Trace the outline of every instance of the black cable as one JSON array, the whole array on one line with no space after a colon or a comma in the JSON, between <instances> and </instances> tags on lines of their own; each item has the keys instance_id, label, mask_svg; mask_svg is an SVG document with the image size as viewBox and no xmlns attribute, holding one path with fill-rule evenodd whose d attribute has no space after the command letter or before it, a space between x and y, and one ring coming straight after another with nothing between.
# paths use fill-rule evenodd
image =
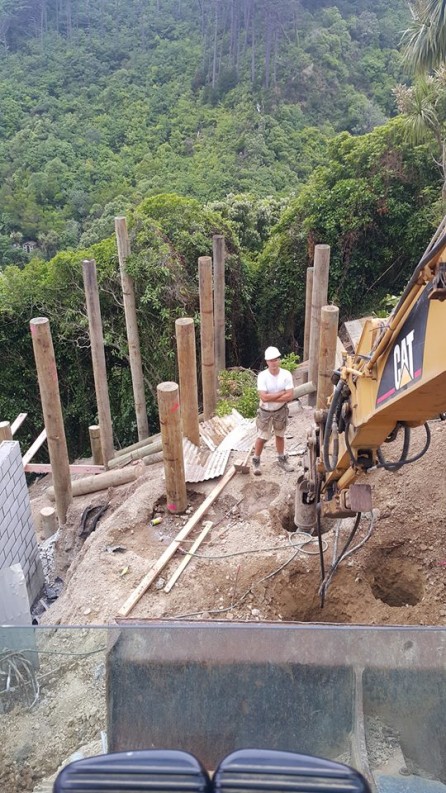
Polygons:
<instances>
[{"instance_id":1,"label":"black cable","mask_svg":"<svg viewBox=\"0 0 446 793\"><path fill-rule=\"evenodd\" d=\"M331 436L331 429L332 423L337 411L339 403L345 383L341 378L336 386L329 408L327 418L324 429L323 454L323 458L324 466L327 472L331 472L335 470L337 462L337 458L334 462L332 467L329 457L329 444Z\"/></svg>"},{"instance_id":2,"label":"black cable","mask_svg":"<svg viewBox=\"0 0 446 793\"><path fill-rule=\"evenodd\" d=\"M404 465L412 463L421 458L427 451L430 445L431 439L431 432L427 421L424 425L426 436L426 441L422 450L417 454L410 458L406 459L402 462L398 462L394 463L390 462L386 462L379 448L378 452L378 458L380 463L377 468L381 467L387 470L395 472Z\"/></svg>"},{"instance_id":3,"label":"black cable","mask_svg":"<svg viewBox=\"0 0 446 793\"><path fill-rule=\"evenodd\" d=\"M349 439L350 417L345 419L345 429L344 433L345 437L345 442L352 466L355 468L358 466L358 462L354 455L353 451L351 447Z\"/></svg>"},{"instance_id":4,"label":"black cable","mask_svg":"<svg viewBox=\"0 0 446 793\"><path fill-rule=\"evenodd\" d=\"M319 549L319 555L321 575L321 585L322 587L325 577L325 566L324 562L322 538L321 521L321 506L320 502L321 482L321 477L318 473L317 479L315 499L316 503L316 527ZM321 609L324 605L324 596L321 594Z\"/></svg>"},{"instance_id":5,"label":"black cable","mask_svg":"<svg viewBox=\"0 0 446 793\"><path fill-rule=\"evenodd\" d=\"M388 464L380 448L377 449L377 456L379 463L379 467L383 467L387 470L391 470L395 471L402 467L407 461L407 457L409 449L410 443L410 436L411 432L409 427L404 426L404 435L403 446L399 460L389 463Z\"/></svg>"},{"instance_id":6,"label":"black cable","mask_svg":"<svg viewBox=\"0 0 446 793\"><path fill-rule=\"evenodd\" d=\"M323 604L327 587L337 568L343 559L358 529L362 515L362 513L358 511L354 525L341 552L333 563L327 575L322 581L320 589L321 603Z\"/></svg>"}]
</instances>

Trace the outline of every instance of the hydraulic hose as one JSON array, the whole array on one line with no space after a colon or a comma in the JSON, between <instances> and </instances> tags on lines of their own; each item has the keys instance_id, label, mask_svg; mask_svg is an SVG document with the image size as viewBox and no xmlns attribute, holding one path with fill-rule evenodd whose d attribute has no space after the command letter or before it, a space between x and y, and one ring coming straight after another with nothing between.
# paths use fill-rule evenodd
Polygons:
<instances>
[{"instance_id":1,"label":"hydraulic hose","mask_svg":"<svg viewBox=\"0 0 446 793\"><path fill-rule=\"evenodd\" d=\"M318 541L321 576L321 587L322 589L325 579L325 572L324 553L322 539L321 514L320 496L321 492L321 478L320 474L317 474L316 487L316 530ZM325 592L324 589L321 593L321 608L323 608Z\"/></svg>"},{"instance_id":2,"label":"hydraulic hose","mask_svg":"<svg viewBox=\"0 0 446 793\"><path fill-rule=\"evenodd\" d=\"M327 472L331 472L336 469L338 453L334 456L333 465L330 460L329 449L329 445L332 432L332 425L340 403L342 395L342 391L345 384L341 378L337 384L330 404L324 430L323 451L323 458L324 466Z\"/></svg>"},{"instance_id":3,"label":"hydraulic hose","mask_svg":"<svg viewBox=\"0 0 446 793\"><path fill-rule=\"evenodd\" d=\"M322 604L323 604L327 587L337 568L344 558L347 553L348 549L352 542L358 529L362 515L359 511L356 515L355 522L353 527L341 552L333 563L327 575L322 581L319 592Z\"/></svg>"},{"instance_id":4,"label":"hydraulic hose","mask_svg":"<svg viewBox=\"0 0 446 793\"><path fill-rule=\"evenodd\" d=\"M407 458L408 448L408 442L405 453L405 457L403 460L403 455L406 444L406 433L404 441L403 451L399 461L393 462L387 462L384 457L380 449L378 449L377 453L379 464L377 467L381 467L387 470L394 472L398 470L404 465L412 463L421 458L427 451L430 445L431 439L431 432L427 421L424 425L426 436L426 441L422 450L411 458Z\"/></svg>"},{"instance_id":5,"label":"hydraulic hose","mask_svg":"<svg viewBox=\"0 0 446 793\"><path fill-rule=\"evenodd\" d=\"M387 470L391 470L396 471L401 467L406 464L410 443L410 438L411 432L409 427L404 426L404 435L403 446L401 454L399 460L389 463L388 464L380 448L379 447L377 451L377 455L379 462L379 467L383 467Z\"/></svg>"},{"instance_id":6,"label":"hydraulic hose","mask_svg":"<svg viewBox=\"0 0 446 793\"><path fill-rule=\"evenodd\" d=\"M351 464L355 469L358 465L358 462L354 455L349 439L349 434L350 424L351 422L349 417L345 423L345 430L344 434L346 446L350 458Z\"/></svg>"}]
</instances>

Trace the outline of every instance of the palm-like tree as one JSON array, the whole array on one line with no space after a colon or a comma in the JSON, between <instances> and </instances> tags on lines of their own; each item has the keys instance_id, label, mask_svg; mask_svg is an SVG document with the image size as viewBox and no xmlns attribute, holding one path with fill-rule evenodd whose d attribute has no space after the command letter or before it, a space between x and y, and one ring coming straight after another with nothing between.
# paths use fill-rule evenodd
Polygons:
<instances>
[{"instance_id":1,"label":"palm-like tree","mask_svg":"<svg viewBox=\"0 0 446 793\"><path fill-rule=\"evenodd\" d=\"M436 163L440 169L442 176L442 198L446 200L446 67L435 70L435 74L421 77L410 87L399 85L395 90L397 106L404 119L408 137L411 142L416 145L425 142L431 142L434 147Z\"/></svg>"},{"instance_id":2,"label":"palm-like tree","mask_svg":"<svg viewBox=\"0 0 446 793\"><path fill-rule=\"evenodd\" d=\"M403 46L405 57L416 72L430 71L446 63L446 0L415 0L410 3L412 18L410 26L403 34L401 42Z\"/></svg>"}]
</instances>

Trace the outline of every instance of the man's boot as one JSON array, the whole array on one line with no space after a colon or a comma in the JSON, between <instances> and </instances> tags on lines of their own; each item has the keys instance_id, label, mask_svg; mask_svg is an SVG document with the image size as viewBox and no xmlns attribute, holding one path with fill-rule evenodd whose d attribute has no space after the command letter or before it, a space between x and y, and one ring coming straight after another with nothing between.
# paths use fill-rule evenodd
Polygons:
<instances>
[{"instance_id":1,"label":"man's boot","mask_svg":"<svg viewBox=\"0 0 446 793\"><path fill-rule=\"evenodd\" d=\"M253 473L256 477L261 475L260 464L260 457L258 457L254 455L252 458L252 463Z\"/></svg>"},{"instance_id":2,"label":"man's boot","mask_svg":"<svg viewBox=\"0 0 446 793\"><path fill-rule=\"evenodd\" d=\"M292 472L294 471L294 467L288 462L288 458L287 455L279 455L277 461L278 466L283 470L286 472Z\"/></svg>"}]
</instances>

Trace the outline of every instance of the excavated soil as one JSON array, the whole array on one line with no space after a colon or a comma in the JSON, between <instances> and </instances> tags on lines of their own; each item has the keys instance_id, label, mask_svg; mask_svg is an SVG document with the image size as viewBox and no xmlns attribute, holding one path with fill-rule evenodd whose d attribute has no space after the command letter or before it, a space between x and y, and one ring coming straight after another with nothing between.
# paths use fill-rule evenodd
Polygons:
<instances>
[{"instance_id":1,"label":"excavated soil","mask_svg":"<svg viewBox=\"0 0 446 793\"><path fill-rule=\"evenodd\" d=\"M209 620L278 621L380 625L443 625L446 621L446 493L444 469L446 422L433 421L431 447L423 458L393 474L380 469L366 476L373 489L374 515L362 519L354 545L370 537L339 566L326 593L323 609L319 595L320 567L317 542L305 535L291 532L294 494L301 456L291 457L296 470L289 475L278 468L272 443L267 444L262 460L262 478L237 473L204 517L214 524L205 541L168 595L162 589L201 528L196 529L130 613L132 618L184 617ZM51 575L63 580L63 592L53 605L39 617L40 626L99 625L113 623L118 612L153 563L157 561L191 515L216 485L215 480L189 486L187 515L171 516L165 510L162 464L156 464L133 484L75 499L55 547L55 567ZM84 751L96 752L101 730L105 730L103 671L105 643L101 630L77 632L76 636L51 628L39 640L41 648L54 650L55 656L42 654L39 674L42 678L39 702L29 711L23 702L11 702L0 720L0 788L11 792L52 790L39 780L53 772L83 743L92 742ZM312 409L292 403L289 435L304 447L307 430L312 420ZM351 521L334 521L324 537L326 569L330 567L334 542L341 549L351 529ZM87 505L109 505L93 533L86 539L79 537L82 514ZM34 513L50 503L45 493L51 479L45 478L31 488ZM411 455L424 444L424 429L414 430ZM60 656L62 637L72 655ZM69 703L62 713L57 696ZM157 526L150 525L154 515L163 518ZM57 687L54 681L54 657L58 668Z\"/></svg>"},{"instance_id":2,"label":"excavated soil","mask_svg":"<svg viewBox=\"0 0 446 793\"><path fill-rule=\"evenodd\" d=\"M267 444L262 460L262 476L236 474L204 517L213 523L212 531L168 595L162 589L201 528L196 528L131 612L131 618L156 618L192 615L202 619L254 619L261 620L279 620L374 624L443 624L446 616L445 592L446 568L445 530L446 496L444 465L446 422L432 421L432 443L424 458L393 473L382 470L369 472L365 480L372 485L374 513L371 536L361 548L340 565L330 584L322 609L318 592L320 577L319 555L316 540L291 532L295 486L302 458L299 454L290 458L296 470L288 475L278 468L273 444ZM182 516L169 515L165 509L162 464L156 464L133 484L74 500L66 526L56 545L56 574L64 580L64 592L40 620L41 624L101 624L113 622L121 606L216 484L216 479L188 487L188 512ZM312 409L293 404L288 435L304 447L307 430L312 420ZM325 567L330 566L335 535L340 549L351 531L351 520L328 522L329 531L325 534ZM84 541L79 536L81 516L86 505L109 504L95 531ZM414 429L411 456L424 444L424 428ZM355 543L369 533L370 519L363 517ZM33 502L36 510L48 503L43 491ZM398 454L398 441L386 450L390 459ZM153 516L163 518L159 525L151 526Z\"/></svg>"}]
</instances>

